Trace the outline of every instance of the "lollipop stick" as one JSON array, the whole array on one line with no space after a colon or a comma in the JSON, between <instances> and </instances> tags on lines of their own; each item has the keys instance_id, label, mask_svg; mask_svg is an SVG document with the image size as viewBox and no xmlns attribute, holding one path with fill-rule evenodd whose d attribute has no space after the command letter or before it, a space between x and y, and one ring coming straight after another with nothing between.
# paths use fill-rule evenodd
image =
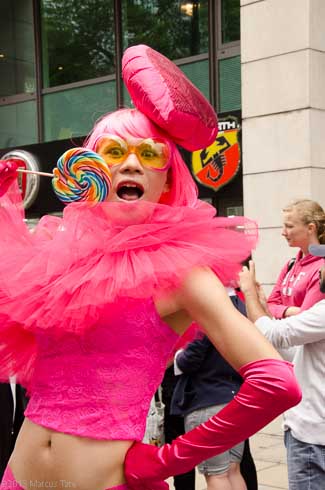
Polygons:
<instances>
[{"instance_id":1,"label":"lollipop stick","mask_svg":"<svg viewBox=\"0 0 325 490\"><path fill-rule=\"evenodd\" d=\"M31 174L34 174L43 176L54 177L54 174L50 173L36 171L23 169L24 168L17 168L18 173L19 172Z\"/></svg>"}]
</instances>

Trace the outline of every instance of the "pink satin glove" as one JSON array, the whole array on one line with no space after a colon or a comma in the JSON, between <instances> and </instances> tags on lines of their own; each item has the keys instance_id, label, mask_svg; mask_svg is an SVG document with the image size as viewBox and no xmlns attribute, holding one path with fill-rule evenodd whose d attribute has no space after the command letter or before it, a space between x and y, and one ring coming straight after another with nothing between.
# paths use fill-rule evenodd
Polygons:
<instances>
[{"instance_id":1,"label":"pink satin glove","mask_svg":"<svg viewBox=\"0 0 325 490\"><path fill-rule=\"evenodd\" d=\"M231 402L217 414L204 423L184 435L177 438L170 444L166 444L160 448L137 442L129 449L125 461L125 473L127 482L132 490L141 490L145 488L155 490L155 481L164 480L170 476L184 473L192 469L200 462L225 451L254 434L279 415L301 401L301 391L293 372L293 367L291 363L277 359L265 359L249 363L238 370L244 380L240 390Z\"/></svg>"},{"instance_id":2,"label":"pink satin glove","mask_svg":"<svg viewBox=\"0 0 325 490\"><path fill-rule=\"evenodd\" d=\"M4 195L7 191L11 184L17 177L17 173L18 163L13 160L0 160L0 197Z\"/></svg>"},{"instance_id":3,"label":"pink satin glove","mask_svg":"<svg viewBox=\"0 0 325 490\"><path fill-rule=\"evenodd\" d=\"M140 481L136 483L136 486L133 486L133 483L131 489L135 488L140 490L169 490L169 486L166 482L162 481L151 481L147 482L143 480ZM154 446L152 447L157 447L155 446ZM129 487L130 486L126 487L129 488Z\"/></svg>"}]
</instances>

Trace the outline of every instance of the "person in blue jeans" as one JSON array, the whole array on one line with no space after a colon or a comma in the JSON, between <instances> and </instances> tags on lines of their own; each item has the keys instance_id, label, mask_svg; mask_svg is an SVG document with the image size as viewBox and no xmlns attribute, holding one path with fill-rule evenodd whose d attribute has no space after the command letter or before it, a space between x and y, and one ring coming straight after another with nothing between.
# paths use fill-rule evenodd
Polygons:
<instances>
[{"instance_id":1,"label":"person in blue jeans","mask_svg":"<svg viewBox=\"0 0 325 490\"><path fill-rule=\"evenodd\" d=\"M301 387L303 396L301 402L284 413L283 424L285 431L284 437L287 455L289 490L325 490L325 403L324 390L325 368L325 300L320 300L308 309L298 314L278 320L271 317L262 289L256 281L254 263L251 261L240 274L240 280L241 288L245 296L248 316L265 336L280 352L282 356L293 362L296 375ZM325 244L315 244L309 246L309 254L325 259ZM323 264L319 272L319 287L321 292L325 292L325 268Z\"/></svg>"}]
</instances>

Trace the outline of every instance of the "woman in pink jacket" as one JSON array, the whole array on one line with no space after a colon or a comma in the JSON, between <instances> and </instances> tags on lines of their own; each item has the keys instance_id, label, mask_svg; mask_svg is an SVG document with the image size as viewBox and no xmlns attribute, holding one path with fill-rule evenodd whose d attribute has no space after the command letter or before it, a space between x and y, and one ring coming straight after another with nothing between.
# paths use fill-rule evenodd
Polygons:
<instances>
[{"instance_id":1,"label":"woman in pink jacket","mask_svg":"<svg viewBox=\"0 0 325 490\"><path fill-rule=\"evenodd\" d=\"M325 297L319 290L319 270L323 262L322 258L311 256L308 251L309 245L314 244L325 243L325 214L323 209L317 202L307 199L302 199L294 202L283 209L284 218L282 235L285 237L290 247L299 247L300 249L295 258L285 263L279 275L276 283L268 299L268 308L275 318L281 318L291 316L309 308L314 304Z\"/></svg>"}]
</instances>

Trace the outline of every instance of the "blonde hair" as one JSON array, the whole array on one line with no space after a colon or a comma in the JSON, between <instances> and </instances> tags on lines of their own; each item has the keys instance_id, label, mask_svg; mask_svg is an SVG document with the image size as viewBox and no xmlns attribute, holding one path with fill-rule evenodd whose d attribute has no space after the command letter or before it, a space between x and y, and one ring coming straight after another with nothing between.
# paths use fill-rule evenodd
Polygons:
<instances>
[{"instance_id":1,"label":"blonde hair","mask_svg":"<svg viewBox=\"0 0 325 490\"><path fill-rule=\"evenodd\" d=\"M325 244L325 214L323 209L320 204L315 201L308 199L300 199L294 201L286 206L282 211L285 212L290 212L294 210L296 211L301 221L305 226L311 223L315 224L317 237L320 244Z\"/></svg>"}]
</instances>

